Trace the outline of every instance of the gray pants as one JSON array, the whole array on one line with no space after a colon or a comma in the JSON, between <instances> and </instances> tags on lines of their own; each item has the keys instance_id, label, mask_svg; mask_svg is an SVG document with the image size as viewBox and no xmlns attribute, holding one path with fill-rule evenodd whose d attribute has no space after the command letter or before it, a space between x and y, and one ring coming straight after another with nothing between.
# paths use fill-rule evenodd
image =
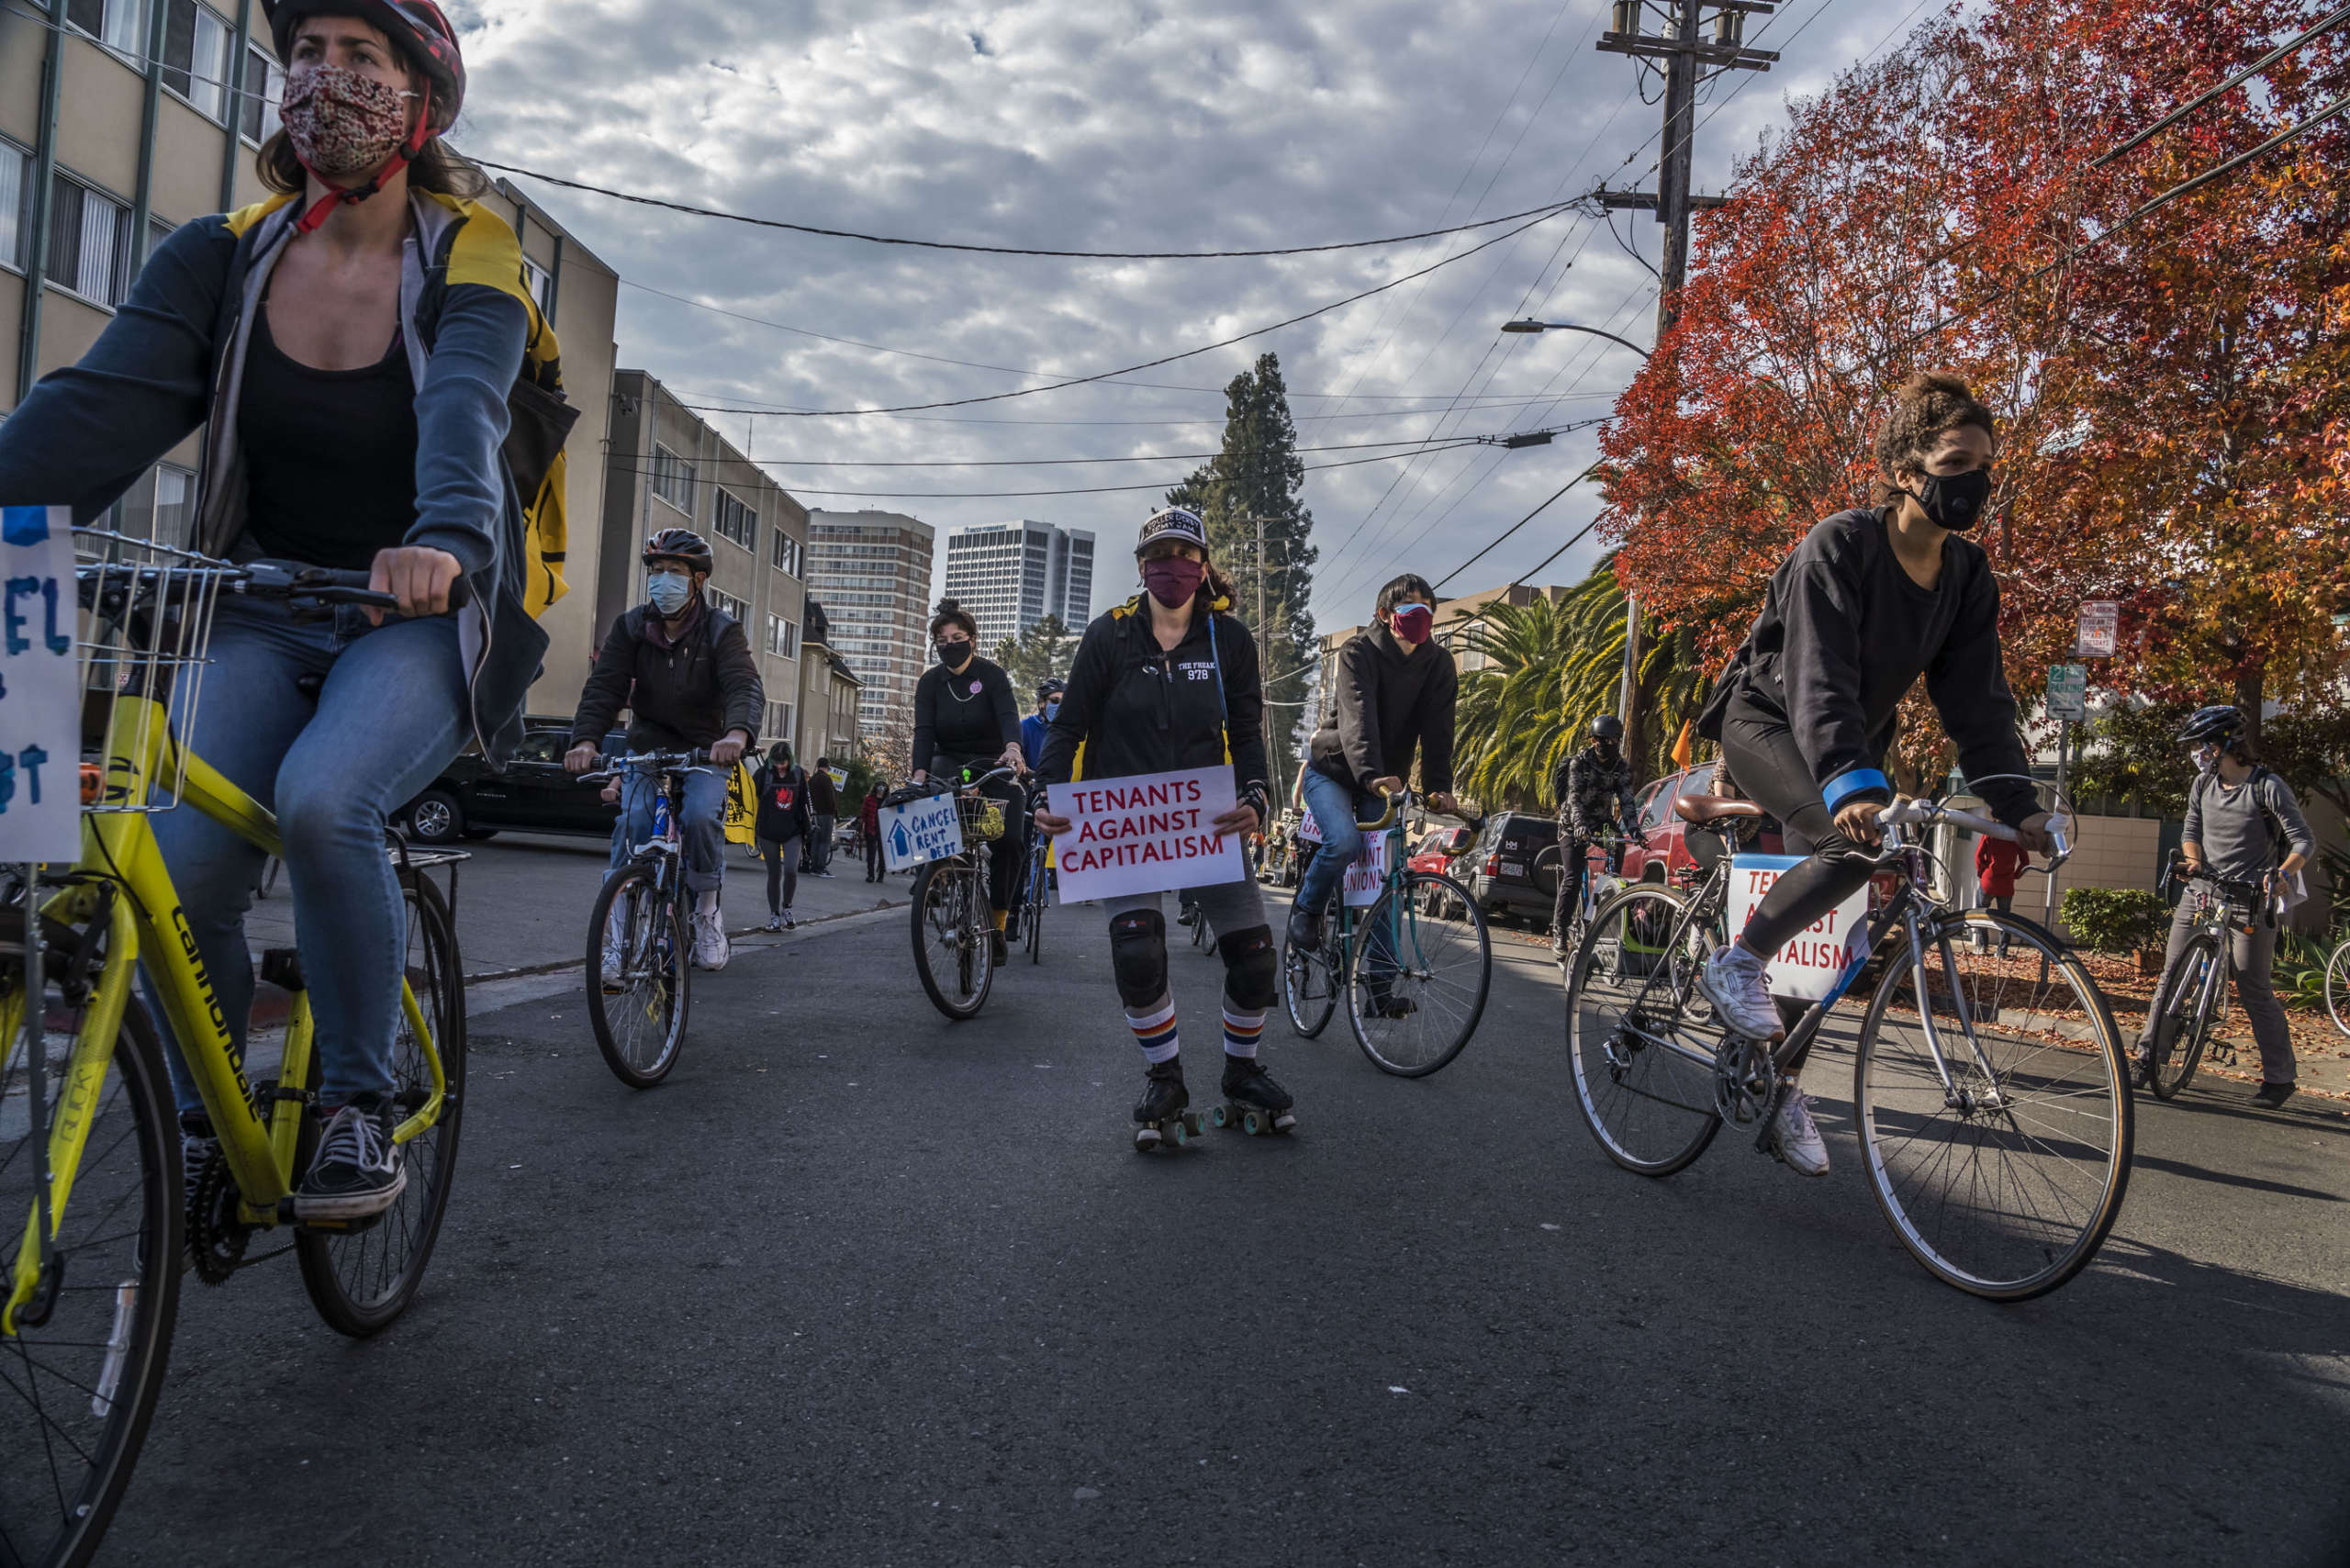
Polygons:
<instances>
[{"instance_id":1,"label":"gray pants","mask_svg":"<svg viewBox=\"0 0 2350 1568\"><path fill-rule=\"evenodd\" d=\"M2231 933L2228 955L2237 994L2249 1019L2261 1058L2263 1081L2287 1083L2297 1081L2297 1063L2285 1014L2272 990L2272 968L2277 932L2263 919L2255 919L2252 934ZM2165 952L2162 979L2165 983L2177 961L2197 912L2206 896L2198 889L2181 898L2174 916Z\"/></svg>"},{"instance_id":2,"label":"gray pants","mask_svg":"<svg viewBox=\"0 0 2350 1568\"><path fill-rule=\"evenodd\" d=\"M834 814L813 813L811 836L808 851L811 869L821 873L828 870L834 849L834 838L836 818Z\"/></svg>"}]
</instances>

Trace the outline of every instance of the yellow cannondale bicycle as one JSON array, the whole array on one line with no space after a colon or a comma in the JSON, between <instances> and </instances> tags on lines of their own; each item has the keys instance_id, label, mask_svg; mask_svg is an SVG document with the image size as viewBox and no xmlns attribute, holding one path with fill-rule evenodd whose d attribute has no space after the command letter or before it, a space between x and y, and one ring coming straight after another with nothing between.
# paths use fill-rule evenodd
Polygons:
<instances>
[{"instance_id":1,"label":"yellow cannondale bicycle","mask_svg":"<svg viewBox=\"0 0 2350 1568\"><path fill-rule=\"evenodd\" d=\"M89 1561L127 1484L162 1387L183 1272L217 1285L240 1269L291 1249L319 1316L348 1336L375 1334L405 1310L431 1258L453 1173L464 1071L463 977L447 900L405 857L398 876L407 913L407 954L395 1070L408 1183L392 1209L344 1228L294 1222L290 1196L319 1136L310 1009L294 953L268 954L262 973L294 994L274 1063L237 1050L148 820L162 809L193 808L273 855L281 848L273 815L176 741L196 707L213 611L221 593L278 598L314 614L341 603L392 607L389 596L366 592L365 575L234 566L121 535L77 530L83 680L83 848L77 865L44 867L28 896L20 872L0 920L0 1565L75 1565ZM132 980L141 966L207 1107L220 1149L202 1169L185 1171L161 1044ZM286 1244L251 1252L264 1235Z\"/></svg>"}]
</instances>

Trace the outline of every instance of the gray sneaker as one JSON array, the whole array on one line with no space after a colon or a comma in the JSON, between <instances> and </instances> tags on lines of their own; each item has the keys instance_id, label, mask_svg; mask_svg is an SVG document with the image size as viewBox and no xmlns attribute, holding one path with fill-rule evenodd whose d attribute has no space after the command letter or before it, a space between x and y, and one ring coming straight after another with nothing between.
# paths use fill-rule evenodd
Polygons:
<instances>
[{"instance_id":1,"label":"gray sneaker","mask_svg":"<svg viewBox=\"0 0 2350 1568\"><path fill-rule=\"evenodd\" d=\"M1698 974L1698 985L1731 1031L1764 1042L1784 1036L1784 1026L1767 987L1764 961L1736 942L1719 946Z\"/></svg>"},{"instance_id":2,"label":"gray sneaker","mask_svg":"<svg viewBox=\"0 0 2350 1568\"><path fill-rule=\"evenodd\" d=\"M1778 1158L1799 1174L1813 1177L1827 1175L1830 1166L1828 1151L1809 1110L1808 1098L1796 1089L1790 1089L1774 1118L1770 1137L1772 1148Z\"/></svg>"}]
</instances>

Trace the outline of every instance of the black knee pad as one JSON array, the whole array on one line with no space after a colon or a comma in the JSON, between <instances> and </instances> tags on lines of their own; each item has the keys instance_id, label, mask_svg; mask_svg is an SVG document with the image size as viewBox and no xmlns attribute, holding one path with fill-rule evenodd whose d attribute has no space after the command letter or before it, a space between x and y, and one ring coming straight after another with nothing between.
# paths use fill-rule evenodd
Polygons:
<instances>
[{"instance_id":1,"label":"black knee pad","mask_svg":"<svg viewBox=\"0 0 2350 1568\"><path fill-rule=\"evenodd\" d=\"M1226 966L1226 993L1237 1005L1251 1011L1271 1007L1278 998L1279 963L1274 940L1269 924L1221 935L1217 947Z\"/></svg>"},{"instance_id":2,"label":"black knee pad","mask_svg":"<svg viewBox=\"0 0 2350 1568\"><path fill-rule=\"evenodd\" d=\"M1113 917L1109 925L1113 974L1122 1001L1130 1008L1143 1008L1159 1002L1169 992L1164 915L1157 909L1136 909Z\"/></svg>"}]
</instances>

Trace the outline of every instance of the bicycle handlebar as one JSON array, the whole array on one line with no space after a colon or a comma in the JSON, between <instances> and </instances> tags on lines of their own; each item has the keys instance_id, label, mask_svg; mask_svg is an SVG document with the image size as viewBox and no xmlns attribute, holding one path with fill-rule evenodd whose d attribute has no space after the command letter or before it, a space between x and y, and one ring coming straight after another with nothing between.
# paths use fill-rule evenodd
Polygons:
<instances>
[{"instance_id":1,"label":"bicycle handlebar","mask_svg":"<svg viewBox=\"0 0 2350 1568\"><path fill-rule=\"evenodd\" d=\"M2019 831L1981 814L1945 803L1898 796L1892 805L1880 813L1876 820L1882 827L1926 826L1939 821L1950 823L2002 841L2020 842ZM2046 830L2054 848L2050 866L2061 865L2071 854L2069 819L2053 815Z\"/></svg>"},{"instance_id":2,"label":"bicycle handlebar","mask_svg":"<svg viewBox=\"0 0 2350 1568\"><path fill-rule=\"evenodd\" d=\"M2168 876L2209 883L2217 888L2230 899L2258 910L2268 897L2268 890L2260 884L2224 879L2209 870L2200 864L2179 857L2174 859L2168 870Z\"/></svg>"},{"instance_id":3,"label":"bicycle handlebar","mask_svg":"<svg viewBox=\"0 0 2350 1568\"><path fill-rule=\"evenodd\" d=\"M1383 832L1393 824L1409 799L1411 792L1406 789L1384 794L1387 805L1384 814L1374 822L1357 822L1358 830L1364 833Z\"/></svg>"},{"instance_id":4,"label":"bicycle handlebar","mask_svg":"<svg viewBox=\"0 0 2350 1568\"><path fill-rule=\"evenodd\" d=\"M603 767L584 772L576 777L585 781L609 779L615 772L623 771L707 770L709 753L702 747L683 751L632 754L601 759Z\"/></svg>"}]
</instances>

